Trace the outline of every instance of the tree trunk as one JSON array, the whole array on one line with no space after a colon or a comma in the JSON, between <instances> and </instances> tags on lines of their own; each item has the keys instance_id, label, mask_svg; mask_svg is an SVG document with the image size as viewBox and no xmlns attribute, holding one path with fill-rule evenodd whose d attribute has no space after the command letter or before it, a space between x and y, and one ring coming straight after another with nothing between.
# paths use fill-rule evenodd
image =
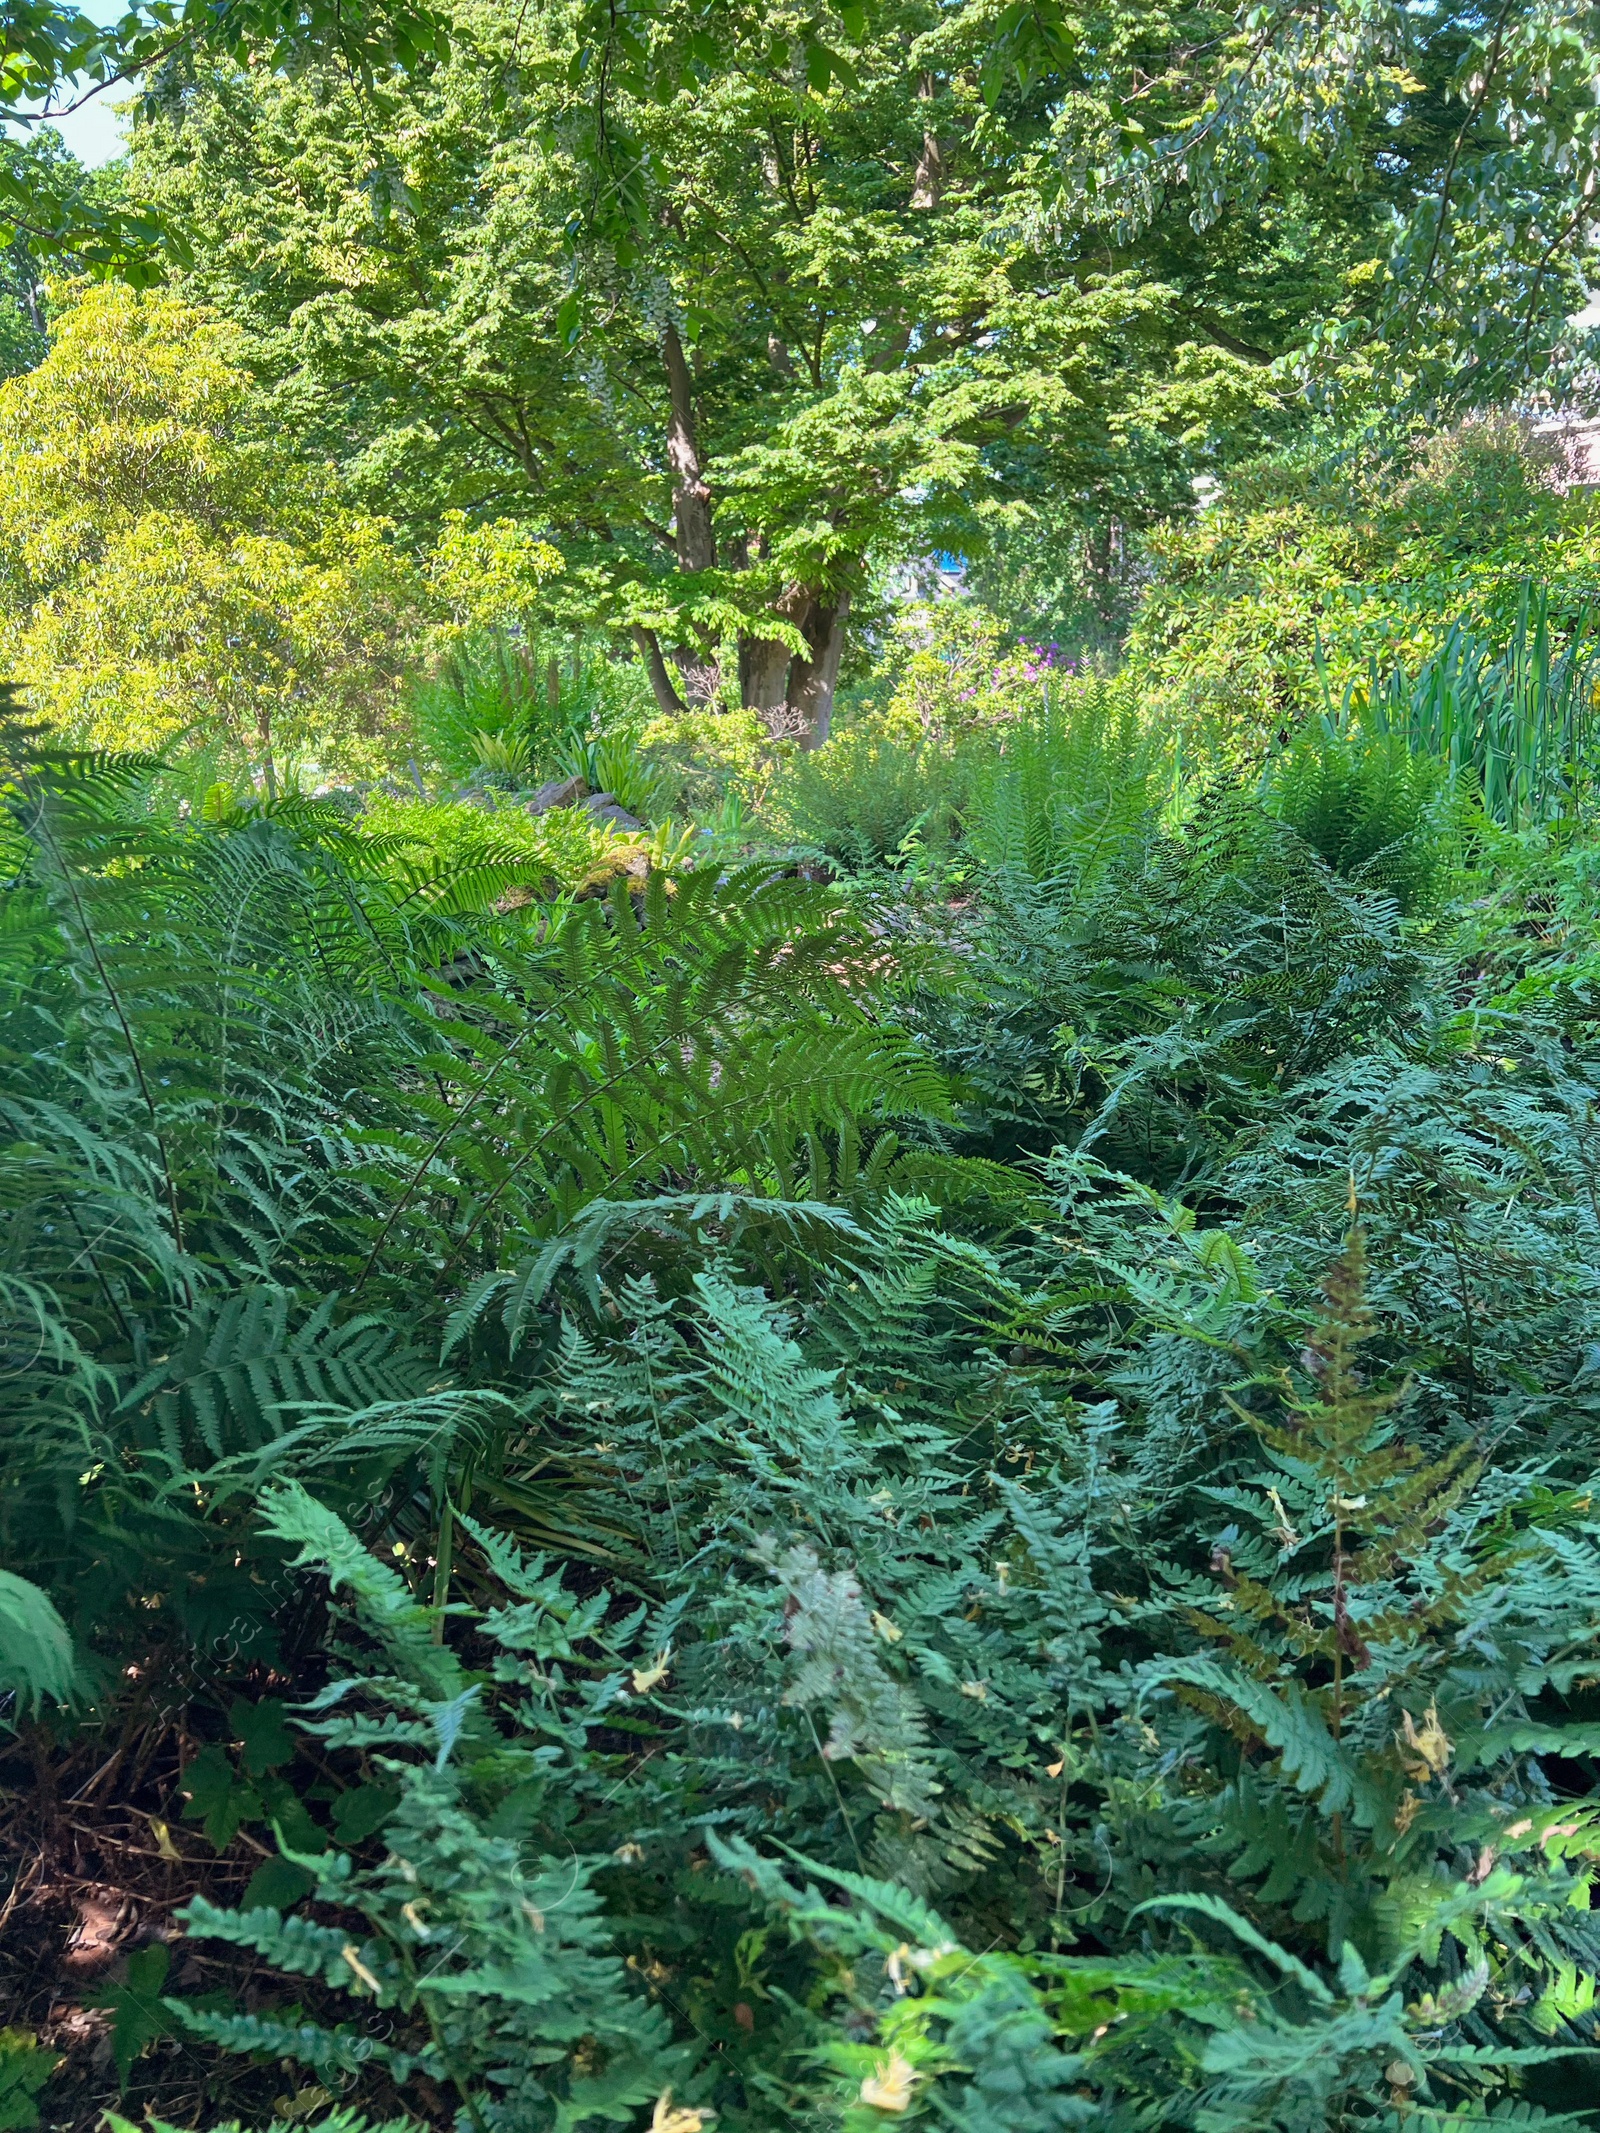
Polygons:
<instances>
[{"instance_id":1,"label":"tree trunk","mask_svg":"<svg viewBox=\"0 0 1600 2133\"><path fill-rule=\"evenodd\" d=\"M942 198L946 181L945 157L943 147L935 133L925 126L922 153L917 166L910 205L914 209L932 209L938 207ZM930 103L938 92L933 74L924 71L919 78L918 99Z\"/></svg>"},{"instance_id":2,"label":"tree trunk","mask_svg":"<svg viewBox=\"0 0 1600 2133\"><path fill-rule=\"evenodd\" d=\"M840 592L832 602L814 602L801 627L810 649L809 656L795 656L790 668L786 700L786 723L804 751L820 747L828 738L849 602L849 592Z\"/></svg>"},{"instance_id":3,"label":"tree trunk","mask_svg":"<svg viewBox=\"0 0 1600 2133\"><path fill-rule=\"evenodd\" d=\"M674 479L673 506L678 566L681 571L695 572L715 567L716 558L711 491L704 478L695 422L692 374L675 324L669 319L663 333L663 350L669 385L670 408L667 455ZM683 679L683 695L691 705L712 700L721 682L716 662L700 646L682 645L675 647L671 656Z\"/></svg>"},{"instance_id":4,"label":"tree trunk","mask_svg":"<svg viewBox=\"0 0 1600 2133\"><path fill-rule=\"evenodd\" d=\"M257 723L257 743L262 757L264 777L269 800L275 802L278 796L278 792L272 734L272 716L270 706L263 701L258 710Z\"/></svg>"},{"instance_id":5,"label":"tree trunk","mask_svg":"<svg viewBox=\"0 0 1600 2133\"><path fill-rule=\"evenodd\" d=\"M674 478L673 504L679 567L687 572L713 568L716 560L710 490L704 480L694 415L692 375L675 325L669 320L662 336L671 403L667 454Z\"/></svg>"},{"instance_id":6,"label":"tree trunk","mask_svg":"<svg viewBox=\"0 0 1600 2133\"><path fill-rule=\"evenodd\" d=\"M742 706L760 711L775 735L788 730L786 702L790 670L795 655L783 640L758 636L740 638L740 678ZM815 605L815 595L805 586L790 582L772 605L777 615L802 631Z\"/></svg>"},{"instance_id":7,"label":"tree trunk","mask_svg":"<svg viewBox=\"0 0 1600 2133\"><path fill-rule=\"evenodd\" d=\"M658 707L664 714L682 714L687 708L672 680L671 674L662 653L659 641L654 632L637 625L632 630L633 639L643 659Z\"/></svg>"},{"instance_id":8,"label":"tree trunk","mask_svg":"<svg viewBox=\"0 0 1600 2133\"><path fill-rule=\"evenodd\" d=\"M777 639L746 635L740 639L739 650L740 699L743 707L766 715L780 710L785 702L787 682L792 655L788 645Z\"/></svg>"}]
</instances>

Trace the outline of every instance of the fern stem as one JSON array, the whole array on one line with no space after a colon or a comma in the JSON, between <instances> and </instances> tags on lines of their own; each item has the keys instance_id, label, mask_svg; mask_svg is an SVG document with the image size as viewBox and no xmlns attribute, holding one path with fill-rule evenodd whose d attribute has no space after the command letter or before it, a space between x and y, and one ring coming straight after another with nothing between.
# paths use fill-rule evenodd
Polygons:
<instances>
[{"instance_id":1,"label":"fern stem","mask_svg":"<svg viewBox=\"0 0 1600 2133\"><path fill-rule=\"evenodd\" d=\"M819 1759L829 1778L859 1871L864 1877L868 1871L860 1849L853 1821L846 1804L832 1763L825 1753L811 1713L806 1711L807 1722Z\"/></svg>"},{"instance_id":2,"label":"fern stem","mask_svg":"<svg viewBox=\"0 0 1600 2133\"><path fill-rule=\"evenodd\" d=\"M1466 1343L1465 1419L1469 1428L1475 1427L1476 1413L1476 1330L1469 1289L1457 1225L1453 1221L1450 1226L1451 1248L1456 1267Z\"/></svg>"},{"instance_id":3,"label":"fern stem","mask_svg":"<svg viewBox=\"0 0 1600 2133\"><path fill-rule=\"evenodd\" d=\"M424 1990L419 1995L434 2043L477 2133L490 2133L474 2091L469 2087L440 2031L438 2020Z\"/></svg>"},{"instance_id":4,"label":"fern stem","mask_svg":"<svg viewBox=\"0 0 1600 2133\"><path fill-rule=\"evenodd\" d=\"M103 1296L125 1340L134 1347L134 1336L120 1305L110 1287L100 1262L92 1246L84 1234L76 1208L68 1200L66 1211ZM104 1225L100 1234L106 1234Z\"/></svg>"}]
</instances>

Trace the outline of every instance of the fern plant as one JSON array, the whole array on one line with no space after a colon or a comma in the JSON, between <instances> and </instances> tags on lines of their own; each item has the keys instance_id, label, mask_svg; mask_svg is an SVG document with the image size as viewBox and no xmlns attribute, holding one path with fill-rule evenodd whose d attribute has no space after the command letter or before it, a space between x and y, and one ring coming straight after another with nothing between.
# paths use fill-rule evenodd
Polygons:
<instances>
[{"instance_id":1,"label":"fern plant","mask_svg":"<svg viewBox=\"0 0 1600 2133\"><path fill-rule=\"evenodd\" d=\"M385 1569L306 1491L290 1484L265 1498L264 1517L271 1532L300 1551L295 1563L324 1573L372 1642L379 1675L342 1680L318 1700L308 1729L333 1748L358 1749L393 1785L382 1864L368 1867L337 1846L293 1858L313 1878L312 1898L342 1920L329 1925L267 1905L230 1912L197 1897L184 1914L188 1933L245 1947L290 1977L311 1978L350 1997L356 2020L331 2026L286 2014L223 2013L170 2002L191 2033L229 2050L280 2055L332 2080L378 2062L400 2083L419 2072L453 2089L473 2125L562 2129L625 2118L687 2070L691 2054L672 2046L664 2019L646 2005L608 1944L593 1883L599 1859L528 1856L519 1834L545 1777L536 1747L500 1736L479 1707L479 1692L446 1648L430 1640L428 1616L395 1573ZM488 1627L504 1655L495 1670L509 1684L568 1640L539 1634L550 1587L502 1546L495 1563L518 1601ZM588 1614L604 1618L605 1594Z\"/></svg>"},{"instance_id":2,"label":"fern plant","mask_svg":"<svg viewBox=\"0 0 1600 2133\"><path fill-rule=\"evenodd\" d=\"M1345 881L1299 838L1242 795L1220 790L1199 798L1182 824L1163 832L1146 793L1131 796L1108 785L1080 827L1086 842L1047 880L1010 863L987 876L965 909L932 913L931 928L958 948L914 1002L913 1018L966 1097L967 1152L1009 1158L1082 1142L1117 1167L1163 1185L1204 1172L1251 1121L1275 1114L1295 1081L1396 1025L1412 1006L1425 962L1392 901Z\"/></svg>"},{"instance_id":3,"label":"fern plant","mask_svg":"<svg viewBox=\"0 0 1600 2133\"><path fill-rule=\"evenodd\" d=\"M768 797L767 814L781 832L800 839L850 869L868 869L893 862L919 832L935 842L948 837L950 813L958 790L958 771L948 751L932 742L864 724L839 732L820 749L797 757L781 769Z\"/></svg>"},{"instance_id":4,"label":"fern plant","mask_svg":"<svg viewBox=\"0 0 1600 2133\"><path fill-rule=\"evenodd\" d=\"M1157 1536L1107 1465L1107 1422L1063 1398L1063 1370L973 1353L972 1326L1025 1328L1037 1307L985 1252L939 1237L927 1209L903 1202L889 1231L824 1286L803 1323L715 1269L678 1302L628 1287L585 1333L570 1325L548 1378L547 1430L584 1439L633 1557L619 1584L529 1561L462 1505L456 1574L481 1660L470 1678L409 1590L301 1488L271 1493L266 1523L345 1594L370 1657L305 1714L321 1744L401 1794L379 1866L326 1838L289 1856L315 1878L310 1912L189 1910L189 1926L371 2002L334 2027L281 2016L183 2016L199 2036L355 2074L379 2054L395 2078L450 2080L490 2118L498 2085L535 2126L645 2110L664 2090L751 2133L777 2113L963 2124L1282 2129L1388 2124L1401 2107L1430 2123L1530 2123L1529 2100L1590 2037L1592 1811L1560 1797L1548 1765L1595 1745L1567 1704L1596 1658L1597 1531L1587 1500L1541 1493L1534 1475L1492 1479L1466 1445L1426 1460L1397 1439L1398 1396L1364 1389L1355 1362L1372 1329L1358 1239L1334 1268L1296 1380L1262 1373L1232 1454L1189 1484L1182 1557L1143 1570ZM545 1984L603 1950L610 1985L570 1986L590 2040L580 2048ZM556 1937L541 1881L560 1858L575 1915ZM506 2016L505 1993L525 1977L534 2013Z\"/></svg>"},{"instance_id":5,"label":"fern plant","mask_svg":"<svg viewBox=\"0 0 1600 2133\"><path fill-rule=\"evenodd\" d=\"M525 862L472 848L458 864L421 864L403 837L365 835L338 809L292 798L183 819L150 807L151 764L47 755L20 748L10 788L0 1103L10 1144L3 1268L12 1415L0 1480L0 1531L79 1627L122 1634L130 1589L172 1634L266 1651L289 1588L248 1518L252 1492L273 1475L315 1472L335 1502L375 1499L409 1532L439 1515L438 1463L484 1455L504 1427L490 1387L459 1392L428 1351L472 1284L604 1198L695 1188L786 1200L805 1149L854 1119L871 1136L895 1117L944 1110L940 1077L877 1011L865 930L821 890L759 870L657 875L635 902L625 879L608 898L496 909Z\"/></svg>"},{"instance_id":6,"label":"fern plant","mask_svg":"<svg viewBox=\"0 0 1600 2133\"><path fill-rule=\"evenodd\" d=\"M1407 917L1425 916L1438 905L1448 881L1452 845L1451 788L1435 758L1412 750L1402 737L1342 733L1326 718L1303 727L1271 764L1266 781L1268 806L1343 877L1393 898Z\"/></svg>"},{"instance_id":7,"label":"fern plant","mask_svg":"<svg viewBox=\"0 0 1600 2133\"><path fill-rule=\"evenodd\" d=\"M1144 1615L1161 1653L1140 1669L1149 1767L1185 1765L1195 1779L1164 1811L1186 1854L1177 1888L1247 1906L1251 1929L1338 1967L1369 2005L1391 1993L1418 2027L1455 2035L1439 2064L1458 2088L1515 2089L1547 2038L1587 2042L1566 2020L1571 1976L1600 1955L1587 1915L1596 1839L1591 1810L1565 1801L1544 1759L1586 1755L1592 1735L1569 1717L1565 1698L1592 1661L1599 1534L1587 1495L1550 1493L1533 1473L1489 1477L1467 1440L1428 1460L1406 1445L1395 1428L1400 1394L1367 1391L1356 1372L1359 1347L1373 1333L1359 1230L1327 1278L1325 1311L1303 1355L1303 1385L1279 1384L1280 1415L1246 1414L1266 1453L1266 1470L1200 1490L1223 1519L1204 1563L1162 1570ZM1230 2094L1241 2101L1240 2078L1267 2079L1271 2057L1240 2034L1229 2042ZM1176 1900L1152 1853L1143 1880L1153 1900ZM1423 2076L1408 2054L1391 2082L1406 2091ZM1200 1648L1173 1655L1185 1632Z\"/></svg>"},{"instance_id":8,"label":"fern plant","mask_svg":"<svg viewBox=\"0 0 1600 2133\"><path fill-rule=\"evenodd\" d=\"M989 870L1056 885L1057 891L1079 899L1091 895L1106 871L1125 861L1131 843L1154 834L1166 795L1161 789L1164 752L1121 683L1089 674L1047 696L1041 708L972 746L964 819L965 839L974 856Z\"/></svg>"}]
</instances>

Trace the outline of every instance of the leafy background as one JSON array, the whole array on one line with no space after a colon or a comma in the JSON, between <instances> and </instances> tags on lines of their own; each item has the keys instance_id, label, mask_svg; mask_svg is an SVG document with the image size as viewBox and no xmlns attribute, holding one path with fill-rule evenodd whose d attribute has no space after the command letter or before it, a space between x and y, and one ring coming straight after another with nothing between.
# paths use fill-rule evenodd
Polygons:
<instances>
[{"instance_id":1,"label":"leafy background","mask_svg":"<svg viewBox=\"0 0 1600 2133\"><path fill-rule=\"evenodd\" d=\"M8 96L139 74L129 157L87 174L43 131L0 168L0 596L12 634L0 785L0 1785L0 2127L588 2129L1178 2133L1595 2123L1600 1323L1593 498L1567 417L1585 406L1595 66L1588 17L1508 9L778 11L550 8L85 18L32 0L7 15Z\"/></svg>"}]
</instances>

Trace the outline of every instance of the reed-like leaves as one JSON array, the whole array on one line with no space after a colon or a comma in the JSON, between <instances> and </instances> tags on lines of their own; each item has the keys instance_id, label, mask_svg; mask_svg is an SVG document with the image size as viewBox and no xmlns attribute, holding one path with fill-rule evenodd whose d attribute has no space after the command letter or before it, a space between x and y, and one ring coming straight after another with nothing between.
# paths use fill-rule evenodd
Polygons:
<instances>
[{"instance_id":1,"label":"reed-like leaves","mask_svg":"<svg viewBox=\"0 0 1600 2133\"><path fill-rule=\"evenodd\" d=\"M1595 701L1600 641L1587 613L1561 642L1552 626L1546 590L1524 585L1511 642L1498 652L1459 620L1451 626L1441 644L1414 674L1398 662L1385 669L1374 659L1364 682L1350 685L1340 710L1341 724L1358 723L1377 736L1402 738L1413 751L1434 757L1454 776L1471 782L1492 821L1515 830L1571 812L1590 779L1600 720Z\"/></svg>"}]
</instances>

